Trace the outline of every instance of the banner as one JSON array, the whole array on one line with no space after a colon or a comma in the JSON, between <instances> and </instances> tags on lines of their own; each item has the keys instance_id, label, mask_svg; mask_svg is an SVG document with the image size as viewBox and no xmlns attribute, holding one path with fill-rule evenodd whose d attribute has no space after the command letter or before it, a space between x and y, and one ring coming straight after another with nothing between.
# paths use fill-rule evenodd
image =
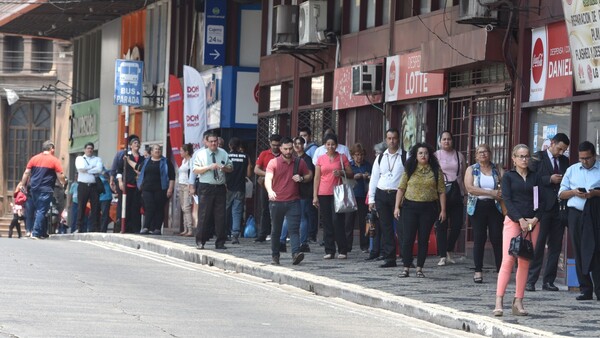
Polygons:
<instances>
[{"instance_id":1,"label":"banner","mask_svg":"<svg viewBox=\"0 0 600 338\"><path fill-rule=\"evenodd\" d=\"M532 29L532 46L530 78L530 102L569 97L572 96L572 89L573 73L570 49L565 22L558 22L542 27Z\"/></svg>"},{"instance_id":2,"label":"banner","mask_svg":"<svg viewBox=\"0 0 600 338\"><path fill-rule=\"evenodd\" d=\"M207 129L206 100L206 87L201 75L196 69L188 66L184 66L184 86L185 90L184 97L184 125L185 143L192 143L195 150L203 146L202 135Z\"/></svg>"},{"instance_id":3,"label":"banner","mask_svg":"<svg viewBox=\"0 0 600 338\"><path fill-rule=\"evenodd\" d=\"M385 84L385 102L399 101L416 98L443 95L445 91L445 78L443 73L421 73L421 51L411 53L386 57L386 74L388 74Z\"/></svg>"},{"instance_id":4,"label":"banner","mask_svg":"<svg viewBox=\"0 0 600 338\"><path fill-rule=\"evenodd\" d=\"M173 156L178 166L181 166L182 160L180 149L183 144L183 130L182 126L183 114L183 91L179 79L173 75L169 75L169 102L168 107L170 143Z\"/></svg>"},{"instance_id":5,"label":"banner","mask_svg":"<svg viewBox=\"0 0 600 338\"><path fill-rule=\"evenodd\" d=\"M568 32L571 53L572 57L575 82L576 91L588 91L600 88L600 5L599 1L582 0L562 0L563 10Z\"/></svg>"}]
</instances>

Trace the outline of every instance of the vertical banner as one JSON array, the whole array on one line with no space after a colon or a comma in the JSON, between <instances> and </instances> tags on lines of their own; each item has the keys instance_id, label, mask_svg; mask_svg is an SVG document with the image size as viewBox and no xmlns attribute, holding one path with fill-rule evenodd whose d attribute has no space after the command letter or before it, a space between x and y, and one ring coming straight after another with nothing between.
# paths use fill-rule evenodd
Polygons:
<instances>
[{"instance_id":1,"label":"vertical banner","mask_svg":"<svg viewBox=\"0 0 600 338\"><path fill-rule=\"evenodd\" d=\"M184 125L185 143L191 143L197 149L203 146L202 139L202 134L207 130L206 103L206 91L204 82L200 73L195 69L188 66L184 66L184 86L185 90L184 95Z\"/></svg>"},{"instance_id":2,"label":"vertical banner","mask_svg":"<svg viewBox=\"0 0 600 338\"><path fill-rule=\"evenodd\" d=\"M175 75L169 75L169 100L168 109L170 142L174 158L178 166L182 164L182 159L180 149L183 143L183 127L182 123L183 117L183 93L180 81Z\"/></svg>"}]
</instances>

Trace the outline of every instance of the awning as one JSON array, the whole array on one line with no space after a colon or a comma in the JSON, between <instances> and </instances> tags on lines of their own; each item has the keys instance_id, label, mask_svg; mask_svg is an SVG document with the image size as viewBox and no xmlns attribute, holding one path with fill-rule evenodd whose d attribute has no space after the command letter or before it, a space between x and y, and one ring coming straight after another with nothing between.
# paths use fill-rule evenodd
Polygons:
<instances>
[{"instance_id":1,"label":"awning","mask_svg":"<svg viewBox=\"0 0 600 338\"><path fill-rule=\"evenodd\" d=\"M433 39L422 44L421 72L438 72L450 69L456 69L470 65L474 63L493 62L504 62L502 46L506 30L497 28L488 32L485 28L481 28L445 38L445 40ZM511 47L510 45L512 58L516 61L517 53L517 47L513 40Z\"/></svg>"},{"instance_id":2,"label":"awning","mask_svg":"<svg viewBox=\"0 0 600 338\"><path fill-rule=\"evenodd\" d=\"M110 21L137 10L141 9L158 0L107 0L101 1L79 0L30 0L22 4L8 4L0 5L0 33L46 37L68 40L86 33Z\"/></svg>"}]
</instances>

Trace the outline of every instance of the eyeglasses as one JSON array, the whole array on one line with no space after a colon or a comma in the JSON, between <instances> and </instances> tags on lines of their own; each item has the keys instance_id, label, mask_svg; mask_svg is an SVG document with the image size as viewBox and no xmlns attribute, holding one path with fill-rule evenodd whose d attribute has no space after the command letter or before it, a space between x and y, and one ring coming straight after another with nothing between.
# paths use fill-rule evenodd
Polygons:
<instances>
[{"instance_id":1,"label":"eyeglasses","mask_svg":"<svg viewBox=\"0 0 600 338\"><path fill-rule=\"evenodd\" d=\"M530 156L528 155L517 155L519 156L514 156L514 157L523 161L526 161L530 159Z\"/></svg>"},{"instance_id":2,"label":"eyeglasses","mask_svg":"<svg viewBox=\"0 0 600 338\"><path fill-rule=\"evenodd\" d=\"M482 154L487 154L490 152L486 150L482 150L484 151L478 151L477 154L479 154L484 155Z\"/></svg>"}]
</instances>

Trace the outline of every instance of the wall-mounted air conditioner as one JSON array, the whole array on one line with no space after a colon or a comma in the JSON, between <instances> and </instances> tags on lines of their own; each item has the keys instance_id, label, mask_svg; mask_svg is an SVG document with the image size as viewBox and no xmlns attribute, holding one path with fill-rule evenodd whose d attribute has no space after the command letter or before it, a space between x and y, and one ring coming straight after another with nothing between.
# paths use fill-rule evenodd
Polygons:
<instances>
[{"instance_id":1,"label":"wall-mounted air conditioner","mask_svg":"<svg viewBox=\"0 0 600 338\"><path fill-rule=\"evenodd\" d=\"M293 47L298 45L298 27L299 5L279 5L274 7L274 23L275 23L273 31L273 50L282 47Z\"/></svg>"},{"instance_id":2,"label":"wall-mounted air conditioner","mask_svg":"<svg viewBox=\"0 0 600 338\"><path fill-rule=\"evenodd\" d=\"M142 103L141 107L144 108L154 108L156 102L155 98L156 92L156 87L153 83L149 82L143 82L142 85L143 90L142 91Z\"/></svg>"},{"instance_id":3,"label":"wall-mounted air conditioner","mask_svg":"<svg viewBox=\"0 0 600 338\"><path fill-rule=\"evenodd\" d=\"M299 45L303 45L313 43L319 43L318 32L323 31L327 29L327 1L307 0L309 1L302 2L299 6L299 25L298 29L299 37Z\"/></svg>"},{"instance_id":4,"label":"wall-mounted air conditioner","mask_svg":"<svg viewBox=\"0 0 600 338\"><path fill-rule=\"evenodd\" d=\"M484 24L497 23L498 19L498 12L495 5L498 1L496 0L460 0L459 7L459 18L456 23L473 24Z\"/></svg>"},{"instance_id":5,"label":"wall-mounted air conditioner","mask_svg":"<svg viewBox=\"0 0 600 338\"><path fill-rule=\"evenodd\" d=\"M382 89L382 76L383 66L380 64L371 64L369 65L360 65L352 67L352 91L353 95L363 95L380 93Z\"/></svg>"}]
</instances>

